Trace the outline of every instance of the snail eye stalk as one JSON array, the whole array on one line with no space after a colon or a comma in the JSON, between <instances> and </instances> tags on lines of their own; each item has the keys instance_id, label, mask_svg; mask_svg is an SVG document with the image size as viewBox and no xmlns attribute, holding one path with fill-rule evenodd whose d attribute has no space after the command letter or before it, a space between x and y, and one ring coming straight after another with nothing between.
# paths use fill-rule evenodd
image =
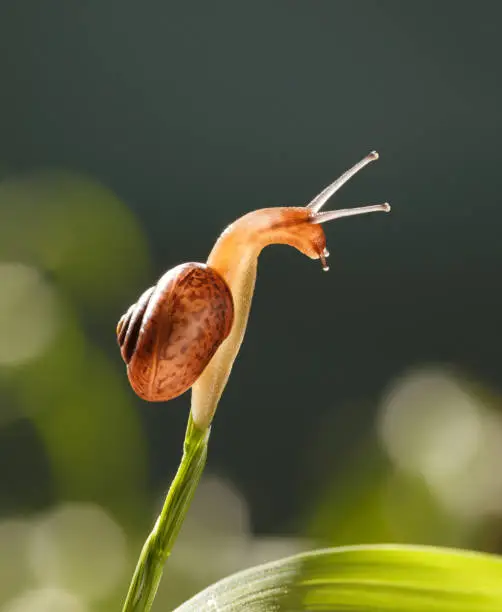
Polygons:
<instances>
[{"instance_id":1,"label":"snail eye stalk","mask_svg":"<svg viewBox=\"0 0 502 612\"><path fill-rule=\"evenodd\" d=\"M387 202L382 204L368 205L360 207L321 212L312 215L311 222L319 224L345 217L353 216L377 212L390 212L391 208Z\"/></svg>"},{"instance_id":2,"label":"snail eye stalk","mask_svg":"<svg viewBox=\"0 0 502 612\"><path fill-rule=\"evenodd\" d=\"M344 217L370 213L375 212L390 212L390 205L387 203L364 206L349 209L345 209L323 212L319 212L322 208L331 197L347 182L357 173L371 162L376 160L380 157L376 151L373 151L344 173L324 189L305 207L311 211L311 222L319 224Z\"/></svg>"},{"instance_id":3,"label":"snail eye stalk","mask_svg":"<svg viewBox=\"0 0 502 612\"><path fill-rule=\"evenodd\" d=\"M370 163L377 160L380 157L376 151L373 151L364 158L349 169L319 193L306 207L310 209L313 213L318 213L327 201L347 182L357 173L363 168Z\"/></svg>"}]
</instances>

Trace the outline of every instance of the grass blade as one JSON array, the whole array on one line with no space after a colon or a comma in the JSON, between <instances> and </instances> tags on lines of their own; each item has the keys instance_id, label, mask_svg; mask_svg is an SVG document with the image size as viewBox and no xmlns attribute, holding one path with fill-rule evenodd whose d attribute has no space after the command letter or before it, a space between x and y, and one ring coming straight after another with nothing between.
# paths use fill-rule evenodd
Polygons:
<instances>
[{"instance_id":1,"label":"grass blade","mask_svg":"<svg viewBox=\"0 0 502 612\"><path fill-rule=\"evenodd\" d=\"M302 554L240 572L211 586L178 608L176 612L191 612L203 610L218 612L263 612L283 610L289 612L311 611L398 612L500 612L502 608L502 558L493 555L442 548L392 545L358 546L329 549Z\"/></svg>"}]
</instances>

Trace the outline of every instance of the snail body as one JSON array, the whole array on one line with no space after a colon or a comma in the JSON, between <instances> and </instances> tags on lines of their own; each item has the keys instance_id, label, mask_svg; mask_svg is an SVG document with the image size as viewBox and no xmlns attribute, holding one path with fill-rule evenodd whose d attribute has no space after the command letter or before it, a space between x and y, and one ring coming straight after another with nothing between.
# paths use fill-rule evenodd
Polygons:
<instances>
[{"instance_id":1,"label":"snail body","mask_svg":"<svg viewBox=\"0 0 502 612\"><path fill-rule=\"evenodd\" d=\"M150 401L168 401L192 387L192 415L195 425L202 429L209 427L244 336L255 286L258 256L263 248L270 244L288 244L312 259L320 259L324 270L328 270L326 240L322 224L341 217L390 210L388 203L357 208L320 212L326 201L359 170L379 156L373 151L327 187L306 206L266 208L248 213L226 228L215 243L206 264L192 263L182 264L167 272L154 287L149 288L121 318L117 327L117 336L131 385L139 396Z\"/></svg>"}]
</instances>

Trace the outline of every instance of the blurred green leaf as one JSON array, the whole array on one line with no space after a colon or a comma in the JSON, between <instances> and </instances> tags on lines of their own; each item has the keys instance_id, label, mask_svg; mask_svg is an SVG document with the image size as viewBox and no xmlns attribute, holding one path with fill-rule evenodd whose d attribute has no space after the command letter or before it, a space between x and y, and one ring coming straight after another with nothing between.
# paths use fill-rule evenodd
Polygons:
<instances>
[{"instance_id":1,"label":"blurred green leaf","mask_svg":"<svg viewBox=\"0 0 502 612\"><path fill-rule=\"evenodd\" d=\"M51 169L11 177L0 182L0 261L25 263L41 269L76 302L88 313L116 303L130 298L132 286L143 284L149 265L148 247L146 237L133 213L113 192L92 178L60 169Z\"/></svg>"},{"instance_id":2,"label":"blurred green leaf","mask_svg":"<svg viewBox=\"0 0 502 612\"><path fill-rule=\"evenodd\" d=\"M321 550L302 554L240 572L211 586L178 608L176 612L185 612L205 610L262 612L280 610L292 612L319 610L373 612L499 612L502 608L502 558L486 554L443 548L390 545L356 546Z\"/></svg>"}]
</instances>

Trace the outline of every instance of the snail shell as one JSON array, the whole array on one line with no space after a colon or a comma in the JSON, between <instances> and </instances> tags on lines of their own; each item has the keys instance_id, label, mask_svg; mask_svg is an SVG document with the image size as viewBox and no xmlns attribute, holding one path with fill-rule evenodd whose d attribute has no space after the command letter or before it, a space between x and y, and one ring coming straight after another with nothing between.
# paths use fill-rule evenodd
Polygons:
<instances>
[{"instance_id":1,"label":"snail shell","mask_svg":"<svg viewBox=\"0 0 502 612\"><path fill-rule=\"evenodd\" d=\"M136 304L132 305L119 321L117 328L117 336L122 356L127 366L128 377L133 388L140 397L149 401L166 401L182 394L192 386L230 332L234 316L234 306L231 292L221 275L205 264L191 262L179 265L165 273L155 286L150 288L143 293Z\"/></svg>"}]
</instances>

